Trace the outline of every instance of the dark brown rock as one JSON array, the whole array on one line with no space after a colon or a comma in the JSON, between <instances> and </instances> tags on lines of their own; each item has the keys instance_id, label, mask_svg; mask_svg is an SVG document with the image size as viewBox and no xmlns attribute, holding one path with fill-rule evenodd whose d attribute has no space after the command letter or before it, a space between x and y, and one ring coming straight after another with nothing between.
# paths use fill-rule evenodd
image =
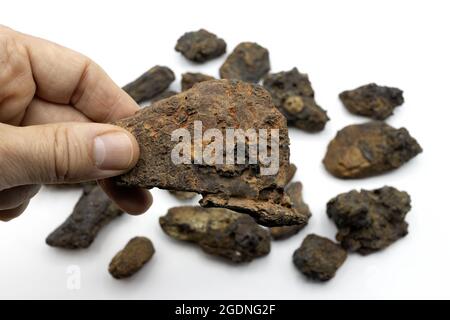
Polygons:
<instances>
[{"instance_id":1,"label":"dark brown rock","mask_svg":"<svg viewBox=\"0 0 450 320\"><path fill-rule=\"evenodd\" d=\"M249 262L256 258L267 255L270 251L270 236L268 231L264 228L260 226L249 216L225 209L219 208L212 208L190 207L186 206L182 207L171 208L166 215L160 218L160 224L165 233L174 238L180 240L193 242L197 244L207 253L228 259L236 263Z\"/></svg>"},{"instance_id":2,"label":"dark brown rock","mask_svg":"<svg viewBox=\"0 0 450 320\"><path fill-rule=\"evenodd\" d=\"M226 52L226 44L224 40L211 33L203 29L199 29L201 30L186 33L181 37L179 38L175 47L176 51L181 53L188 59L195 62L201 63L215 58L220 56Z\"/></svg>"},{"instance_id":3,"label":"dark brown rock","mask_svg":"<svg viewBox=\"0 0 450 320\"><path fill-rule=\"evenodd\" d=\"M273 226L280 225L303 224L307 218L294 210L291 201L285 196L283 191L289 168L289 138L285 119L273 105L269 93L260 86L233 80L214 80L197 84L192 89L156 103L149 108L144 108L131 117L114 123L133 133L140 146L140 158L135 168L115 180L120 184L148 188L156 187L169 190L194 192L203 194L202 206L221 206L248 213L255 217L260 223ZM171 156L175 146L179 144L179 140L172 141L171 135L176 129L184 128L194 137L194 121L201 121L203 133L208 129L219 129L225 138L227 128L254 129L279 130L279 148L274 145L273 150L279 150L279 170L263 176L262 172L270 167L259 158L255 164L248 163L248 152L244 164L195 163L195 146L188 153L188 163L174 164ZM254 144L247 140L244 145L250 149ZM199 143L206 146L211 141L203 140Z\"/></svg>"},{"instance_id":4,"label":"dark brown rock","mask_svg":"<svg viewBox=\"0 0 450 320\"><path fill-rule=\"evenodd\" d=\"M101 228L123 213L107 196L100 187L97 186L91 189L85 189L80 199L76 205L72 213L63 224L54 231L47 237L46 242L49 246L71 249L87 248L91 245Z\"/></svg>"},{"instance_id":5,"label":"dark brown rock","mask_svg":"<svg viewBox=\"0 0 450 320\"><path fill-rule=\"evenodd\" d=\"M125 247L114 256L110 263L108 271L114 278L119 279L130 277L140 270L153 256L155 252L152 242L148 238L144 237L135 237L128 242Z\"/></svg>"},{"instance_id":6,"label":"dark brown rock","mask_svg":"<svg viewBox=\"0 0 450 320\"><path fill-rule=\"evenodd\" d=\"M334 242L326 238L318 236L314 234L309 234L304 240L301 245L301 247L294 252L293 259L294 264L304 275L313 280L323 281L327 281L334 277L336 272L345 261L347 257L347 252Z\"/></svg>"},{"instance_id":7,"label":"dark brown rock","mask_svg":"<svg viewBox=\"0 0 450 320\"><path fill-rule=\"evenodd\" d=\"M403 95L403 91L397 88L383 86L379 86L375 83L371 83L357 88L356 89L342 92L339 96L340 99L346 108L353 114L370 117L375 120L384 120L393 114L394 108L403 104L404 100Z\"/></svg>"},{"instance_id":8,"label":"dark brown rock","mask_svg":"<svg viewBox=\"0 0 450 320\"><path fill-rule=\"evenodd\" d=\"M192 199L196 197L197 195L197 193L193 192L175 191L169 191L170 193L171 194L179 200L184 201Z\"/></svg>"},{"instance_id":9,"label":"dark brown rock","mask_svg":"<svg viewBox=\"0 0 450 320\"><path fill-rule=\"evenodd\" d=\"M150 100L151 103L154 103L164 99L168 98L177 94L179 93L171 90L167 90L157 95Z\"/></svg>"},{"instance_id":10,"label":"dark brown rock","mask_svg":"<svg viewBox=\"0 0 450 320\"><path fill-rule=\"evenodd\" d=\"M132 82L123 87L124 92L125 91L138 103L154 98L157 95L161 93L169 87L171 83L175 80L175 76L172 70L167 67L163 66L155 66L148 71L143 74L138 78Z\"/></svg>"},{"instance_id":11,"label":"dark brown rock","mask_svg":"<svg viewBox=\"0 0 450 320\"><path fill-rule=\"evenodd\" d=\"M327 207L327 214L334 222L339 230L336 237L343 247L351 251L356 251L365 255L385 248L408 233L408 225L405 221L405 217L411 208L411 200L409 195L394 188L385 186L385 187L371 191L365 190L358 191L354 190L339 195L328 202Z\"/></svg>"},{"instance_id":12,"label":"dark brown rock","mask_svg":"<svg viewBox=\"0 0 450 320\"><path fill-rule=\"evenodd\" d=\"M289 71L270 74L265 77L264 82L264 86L271 94L275 105L285 116L288 120L288 124L309 132L315 132L323 130L326 124L329 119L326 112L315 102L314 91L312 87L307 74L300 73L296 67Z\"/></svg>"},{"instance_id":13,"label":"dark brown rock","mask_svg":"<svg viewBox=\"0 0 450 320\"><path fill-rule=\"evenodd\" d=\"M182 74L181 85L181 90L183 91L187 90L191 88L197 83L212 80L216 79L215 78L211 76L205 74L199 73L195 73L187 72L189 73L184 73Z\"/></svg>"},{"instance_id":14,"label":"dark brown rock","mask_svg":"<svg viewBox=\"0 0 450 320\"><path fill-rule=\"evenodd\" d=\"M370 122L364 124L348 126L338 132L335 138L329 143L327 152L323 161L326 168L333 175L340 178L359 178L371 176L383 173L397 168L407 162L418 154L422 152L421 147L405 128L396 129L382 122Z\"/></svg>"},{"instance_id":15,"label":"dark brown rock","mask_svg":"<svg viewBox=\"0 0 450 320\"><path fill-rule=\"evenodd\" d=\"M220 69L220 77L223 79L236 79L248 82L256 83L270 70L269 51L265 48L256 43L244 42L238 45L228 57Z\"/></svg>"}]
</instances>

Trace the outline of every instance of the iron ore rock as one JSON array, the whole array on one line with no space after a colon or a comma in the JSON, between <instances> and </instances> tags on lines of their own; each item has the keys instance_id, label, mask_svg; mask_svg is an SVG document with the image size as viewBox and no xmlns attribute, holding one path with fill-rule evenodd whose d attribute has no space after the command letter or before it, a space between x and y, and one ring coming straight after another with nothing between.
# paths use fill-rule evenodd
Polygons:
<instances>
[{"instance_id":1,"label":"iron ore rock","mask_svg":"<svg viewBox=\"0 0 450 320\"><path fill-rule=\"evenodd\" d=\"M380 174L398 168L420 153L422 149L415 139L411 137L408 131L404 128L396 129L382 122L376 121L358 125L350 125L339 131L334 139L329 143L327 152L323 161L326 168L333 175L340 178L361 178Z\"/></svg>"},{"instance_id":2,"label":"iron ore rock","mask_svg":"<svg viewBox=\"0 0 450 320\"><path fill-rule=\"evenodd\" d=\"M397 240L407 235L408 231L408 225L405 221L405 217L411 208L411 201L410 197L406 192L402 192L392 187L385 186L385 187L371 191L365 190L358 191L354 190L339 195L328 202L327 207L327 214L334 222L339 229L336 238L345 249L352 251L356 251L364 255L380 250L388 246Z\"/></svg>"},{"instance_id":3,"label":"iron ore rock","mask_svg":"<svg viewBox=\"0 0 450 320\"><path fill-rule=\"evenodd\" d=\"M181 85L182 92L183 91L188 90L194 86L194 84L201 82L212 80L216 79L215 78L211 76L205 74L199 73L193 73L190 72L182 74Z\"/></svg>"},{"instance_id":4,"label":"iron ore rock","mask_svg":"<svg viewBox=\"0 0 450 320\"><path fill-rule=\"evenodd\" d=\"M264 228L258 225L252 218L247 215L238 213L227 209L219 208L206 208L185 206L181 207L171 208L166 215L160 218L160 224L165 233L174 238L180 240L193 242L197 244L207 253L228 259L236 263L249 262L256 258L267 255L270 251L270 236L268 231Z\"/></svg>"},{"instance_id":5,"label":"iron ore rock","mask_svg":"<svg viewBox=\"0 0 450 320\"><path fill-rule=\"evenodd\" d=\"M135 237L130 240L123 249L116 254L111 261L108 270L109 272L114 278L119 279L130 277L140 270L153 256L155 252L152 242L148 238L144 237Z\"/></svg>"},{"instance_id":6,"label":"iron ore rock","mask_svg":"<svg viewBox=\"0 0 450 320\"><path fill-rule=\"evenodd\" d=\"M347 252L337 244L326 238L314 234L310 234L305 238L300 247L294 252L293 259L294 264L304 275L313 280L323 281L327 281L334 277L336 272L345 261L347 257Z\"/></svg>"},{"instance_id":7,"label":"iron ore rock","mask_svg":"<svg viewBox=\"0 0 450 320\"><path fill-rule=\"evenodd\" d=\"M46 242L49 246L71 249L88 248L94 240L101 228L123 213L107 196L99 186L93 188L85 189L83 194L76 205L72 213L63 224L54 231L47 237Z\"/></svg>"},{"instance_id":8,"label":"iron ore rock","mask_svg":"<svg viewBox=\"0 0 450 320\"><path fill-rule=\"evenodd\" d=\"M170 190L195 192L203 195L202 206L210 206L225 207L250 214L261 223L269 226L303 224L308 218L291 206L292 202L283 192L289 169L289 138L285 119L273 105L269 93L260 86L233 80L214 80L199 83L192 88L175 96L157 102L150 107L141 109L134 116L120 120L116 124L130 131L136 138L140 146L140 158L136 166L129 172L116 178L117 184L150 188L156 187ZM226 129L240 128L245 132L249 129L258 132L265 128L267 133L278 130L279 142L273 144L272 151L278 154L277 161L262 161L260 156L255 163L250 163L250 152L246 152L242 163L227 164L220 151L216 151L221 161L206 162L202 160L202 146L212 146L212 139L201 135L194 139L196 135L209 129L217 129L222 135L213 141L226 141ZM253 139L246 139L241 144L245 150L252 150L257 145ZM183 155L182 163L173 161L174 155ZM179 132L182 128L182 143L179 136L171 137L174 132ZM275 137L275 132L273 138L266 140L270 145ZM232 151L239 145L235 143ZM183 148L179 149L180 143Z\"/></svg>"},{"instance_id":9,"label":"iron ore rock","mask_svg":"<svg viewBox=\"0 0 450 320\"><path fill-rule=\"evenodd\" d=\"M192 32L188 32L178 39L175 49L178 52L182 53L184 57L192 61L200 63L213 59L220 56L226 52L226 44L224 40L211 33L204 29L200 29L200 30Z\"/></svg>"},{"instance_id":10,"label":"iron ore rock","mask_svg":"<svg viewBox=\"0 0 450 320\"><path fill-rule=\"evenodd\" d=\"M314 96L314 92L307 74L300 73L296 67L289 71L270 74L266 76L263 83L265 88L271 93L274 103L279 110L284 114L288 121L288 124L296 127L302 130L310 132L317 132L323 130L326 124L329 119L326 112L316 102Z\"/></svg>"},{"instance_id":11,"label":"iron ore rock","mask_svg":"<svg viewBox=\"0 0 450 320\"><path fill-rule=\"evenodd\" d=\"M393 114L394 108L403 104L404 100L403 95L403 91L397 88L383 86L379 86L375 83L371 83L357 88L353 90L344 91L338 96L346 108L353 114L370 117L375 120L384 120Z\"/></svg>"},{"instance_id":12,"label":"iron ore rock","mask_svg":"<svg viewBox=\"0 0 450 320\"><path fill-rule=\"evenodd\" d=\"M161 93L169 87L171 83L175 80L175 76L172 70L167 67L163 66L155 66L143 74L138 78L132 82L124 86L123 89L125 91L138 103L154 98L157 95Z\"/></svg>"},{"instance_id":13,"label":"iron ore rock","mask_svg":"<svg viewBox=\"0 0 450 320\"><path fill-rule=\"evenodd\" d=\"M238 45L228 57L220 69L220 77L223 79L236 79L248 82L256 83L270 70L269 51L265 48L256 43L244 42Z\"/></svg>"}]
</instances>

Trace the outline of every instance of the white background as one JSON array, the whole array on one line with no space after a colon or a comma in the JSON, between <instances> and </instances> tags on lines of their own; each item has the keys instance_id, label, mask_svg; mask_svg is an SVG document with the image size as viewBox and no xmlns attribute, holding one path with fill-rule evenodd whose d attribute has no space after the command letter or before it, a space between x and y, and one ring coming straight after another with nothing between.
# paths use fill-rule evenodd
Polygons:
<instances>
[{"instance_id":1,"label":"white background","mask_svg":"<svg viewBox=\"0 0 450 320\"><path fill-rule=\"evenodd\" d=\"M328 110L331 120L323 133L309 134L294 129L290 131L292 160L299 168L296 178L304 183L306 200L314 215L305 231L286 241L273 243L271 254L246 265L233 265L205 254L195 246L175 241L163 234L158 224L158 217L165 214L168 208L181 204L164 191L154 190L154 206L140 217L123 216L104 228L90 249L78 251L59 250L45 245L45 237L68 216L79 196L80 191L56 191L45 188L32 202L27 212L17 220L0 224L0 298L119 298L174 299L191 298L272 298L307 299L362 298L450 298L450 215L448 203L449 159L448 145L450 108L449 103L450 46L449 41L450 19L447 1L260 1L46 1L25 1L12 0L1 2L0 23L24 32L49 39L88 55L102 66L119 85L124 85L155 64L167 65L177 73L177 79L171 88L179 90L180 72L198 71L217 76L223 57L202 65L191 64L173 50L177 38L185 32L203 27L226 39L229 53L240 41L255 41L269 49L273 72L288 70L295 66L309 74L320 105ZM375 188L388 184L409 192L413 201L413 208L407 217L411 234L382 252L365 257L351 254L334 279L324 285L308 281L292 266L291 255L306 235L312 232L332 238L337 230L325 215L325 203L337 194L355 188ZM364 122L364 118L350 115L338 100L338 93L369 82L399 87L404 90L405 102L387 122L396 127L405 126L424 148L425 152L397 171L374 178L352 181L341 181L327 174L321 163L328 141L345 125ZM152 261L130 280L116 281L106 272L110 259L132 236L143 235L151 237L157 251ZM81 270L81 290L68 290L66 268L76 264Z\"/></svg>"}]
</instances>

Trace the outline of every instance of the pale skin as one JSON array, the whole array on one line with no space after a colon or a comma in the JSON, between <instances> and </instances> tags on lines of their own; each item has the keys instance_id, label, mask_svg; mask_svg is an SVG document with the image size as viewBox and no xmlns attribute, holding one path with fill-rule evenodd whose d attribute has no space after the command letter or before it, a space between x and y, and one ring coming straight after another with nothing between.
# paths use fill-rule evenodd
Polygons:
<instances>
[{"instance_id":1,"label":"pale skin","mask_svg":"<svg viewBox=\"0 0 450 320\"><path fill-rule=\"evenodd\" d=\"M124 129L106 123L135 114L139 107L123 90L118 87L100 67L86 56L48 41L17 32L4 26L0 26L0 220L8 221L17 217L25 210L32 197L38 193L41 184L70 183L97 180L108 195L123 209L129 213L138 214L145 212L151 204L152 200L150 193L144 189L118 187L107 179L128 171L135 165L139 156L139 147L134 137Z\"/></svg>"}]
</instances>

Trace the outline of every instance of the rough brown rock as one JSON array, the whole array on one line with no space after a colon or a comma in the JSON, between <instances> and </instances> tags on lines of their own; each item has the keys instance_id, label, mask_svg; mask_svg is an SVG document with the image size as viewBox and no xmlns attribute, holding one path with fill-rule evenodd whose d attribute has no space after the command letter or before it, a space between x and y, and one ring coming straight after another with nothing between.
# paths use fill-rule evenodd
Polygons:
<instances>
[{"instance_id":1,"label":"rough brown rock","mask_svg":"<svg viewBox=\"0 0 450 320\"><path fill-rule=\"evenodd\" d=\"M370 122L364 124L348 126L338 132L335 138L329 143L327 152L323 161L326 168L333 175L340 178L359 178L371 176L383 173L397 168L407 162L418 154L422 152L421 147L405 128L396 129L382 122Z\"/></svg>"},{"instance_id":2,"label":"rough brown rock","mask_svg":"<svg viewBox=\"0 0 450 320\"><path fill-rule=\"evenodd\" d=\"M54 231L47 237L46 242L49 246L71 249L87 248L91 245L101 228L123 213L107 196L99 186L92 188L84 189L83 194L76 205L72 213L63 224Z\"/></svg>"},{"instance_id":3,"label":"rough brown rock","mask_svg":"<svg viewBox=\"0 0 450 320\"><path fill-rule=\"evenodd\" d=\"M132 82L124 86L123 89L125 91L138 103L154 98L157 95L161 93L169 87L171 83L175 80L175 76L172 70L167 67L163 66L155 66L143 74L138 78Z\"/></svg>"},{"instance_id":4,"label":"rough brown rock","mask_svg":"<svg viewBox=\"0 0 450 320\"><path fill-rule=\"evenodd\" d=\"M301 247L294 252L293 259L294 264L304 275L313 280L323 281L327 281L334 277L336 272L345 261L347 257L347 252L334 242L326 238L318 236L314 234L309 234L304 240L301 245Z\"/></svg>"},{"instance_id":5,"label":"rough brown rock","mask_svg":"<svg viewBox=\"0 0 450 320\"><path fill-rule=\"evenodd\" d=\"M356 251L365 255L385 248L408 233L408 225L405 221L405 217L411 208L411 200L409 195L394 188L385 186L385 187L371 191L365 190L358 191L354 190L339 195L328 202L327 207L327 214L334 222L339 230L336 237L343 247L351 251Z\"/></svg>"},{"instance_id":6,"label":"rough brown rock","mask_svg":"<svg viewBox=\"0 0 450 320\"><path fill-rule=\"evenodd\" d=\"M228 207L237 211L249 213L261 223L270 226L300 224L305 223L306 217L292 208L292 203L284 194L283 190L289 169L289 138L285 119L273 105L269 93L260 86L233 80L215 80L199 83L191 89L153 104L151 108L144 108L131 117L114 123L133 133L140 146L140 158L135 168L115 180L120 184L148 188L156 187L170 190L195 192L203 195L202 205ZM258 159L256 164L218 164L197 163L175 164L171 158L171 152L180 141L171 141L171 134L175 129L186 128L193 138L194 121L202 121L203 131L210 128L219 129L226 137L225 128L254 129L279 129L279 169L276 174L262 175L260 171L269 166ZM190 159L195 159L195 148L191 149ZM202 140L201 145L208 145L210 141ZM251 148L250 141L245 141L246 147Z\"/></svg>"},{"instance_id":7,"label":"rough brown rock","mask_svg":"<svg viewBox=\"0 0 450 320\"><path fill-rule=\"evenodd\" d=\"M269 51L265 48L256 43L244 42L238 45L228 57L220 69L220 77L223 79L236 79L248 82L256 83L270 70Z\"/></svg>"},{"instance_id":8,"label":"rough brown rock","mask_svg":"<svg viewBox=\"0 0 450 320\"><path fill-rule=\"evenodd\" d=\"M285 184L286 185L288 185L294 177L297 171L297 169L296 165L291 163L289 166L289 170L288 168Z\"/></svg>"},{"instance_id":9,"label":"rough brown rock","mask_svg":"<svg viewBox=\"0 0 450 320\"><path fill-rule=\"evenodd\" d=\"M267 255L270 251L270 236L268 231L264 228L260 226L249 216L225 209L221 208L206 208L185 206L181 207L171 208L166 215L160 218L160 224L165 233L174 238L180 240L193 242L197 244L207 253L225 258L237 263L249 262L258 257Z\"/></svg>"},{"instance_id":10,"label":"rough brown rock","mask_svg":"<svg viewBox=\"0 0 450 320\"><path fill-rule=\"evenodd\" d=\"M403 91L397 88L383 86L379 86L374 83L362 86L355 89L342 92L339 96L340 99L346 108L353 114L370 117L375 120L384 120L393 114L394 108L403 104L404 100L403 95Z\"/></svg>"},{"instance_id":11,"label":"rough brown rock","mask_svg":"<svg viewBox=\"0 0 450 320\"><path fill-rule=\"evenodd\" d=\"M109 272L114 278L119 279L130 277L140 270L153 256L155 252L152 242L148 238L144 237L135 237L128 242L125 247L114 256L110 263L108 270Z\"/></svg>"},{"instance_id":12,"label":"rough brown rock","mask_svg":"<svg viewBox=\"0 0 450 320\"><path fill-rule=\"evenodd\" d=\"M175 49L176 51L181 53L188 59L195 62L201 63L215 58L220 56L226 52L226 44L224 40L211 33L203 29L197 30L199 31L188 32L178 39Z\"/></svg>"},{"instance_id":13,"label":"rough brown rock","mask_svg":"<svg viewBox=\"0 0 450 320\"><path fill-rule=\"evenodd\" d=\"M288 121L288 124L309 132L315 132L323 130L326 124L329 119L326 112L316 102L314 96L314 92L307 74L300 73L296 67L289 71L270 74L265 77L264 82L264 87L271 93L275 106L284 114Z\"/></svg>"},{"instance_id":14,"label":"rough brown rock","mask_svg":"<svg viewBox=\"0 0 450 320\"><path fill-rule=\"evenodd\" d=\"M183 73L182 76L181 83L181 87L182 91L188 90L194 86L194 84L201 82L212 80L216 79L215 78L211 76L205 74L188 72L189 73Z\"/></svg>"}]
</instances>

